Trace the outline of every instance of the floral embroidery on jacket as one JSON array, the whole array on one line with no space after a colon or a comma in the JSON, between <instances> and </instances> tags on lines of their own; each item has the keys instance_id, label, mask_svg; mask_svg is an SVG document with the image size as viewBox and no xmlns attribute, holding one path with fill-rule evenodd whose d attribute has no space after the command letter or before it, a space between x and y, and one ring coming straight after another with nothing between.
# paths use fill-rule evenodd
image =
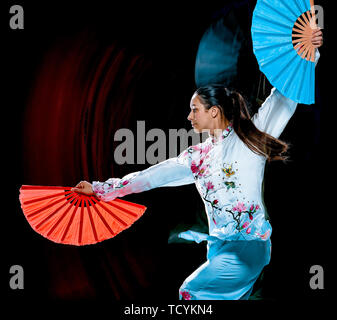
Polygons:
<instances>
[{"instance_id":1,"label":"floral embroidery on jacket","mask_svg":"<svg viewBox=\"0 0 337 320\"><path fill-rule=\"evenodd\" d=\"M200 178L205 178L197 182L197 186L204 201L209 204L211 208L210 212L211 214L211 218L215 225L219 224L218 220L219 216L224 211L221 204L219 208L219 198L214 197L220 189L224 189L228 192L230 190L237 190L238 188L235 181L238 177L234 176L236 172L234 168L233 164L226 164L225 162L221 168L222 175L220 172L217 178L219 180L214 180L215 174L206 174Z\"/></svg>"},{"instance_id":2,"label":"floral embroidery on jacket","mask_svg":"<svg viewBox=\"0 0 337 320\"><path fill-rule=\"evenodd\" d=\"M105 184L106 184L111 188L115 189L119 189L124 187L130 183L130 180L126 179L128 180L118 179L120 181L109 183L111 182L105 182Z\"/></svg>"},{"instance_id":3,"label":"floral embroidery on jacket","mask_svg":"<svg viewBox=\"0 0 337 320\"><path fill-rule=\"evenodd\" d=\"M195 178L199 178L209 174L208 167L205 165L203 165L203 160L202 158L198 164L197 163L197 162L193 160L191 164L191 170L194 175Z\"/></svg>"},{"instance_id":4,"label":"floral embroidery on jacket","mask_svg":"<svg viewBox=\"0 0 337 320\"><path fill-rule=\"evenodd\" d=\"M120 183L116 186L116 188L120 188L124 187L128 184L129 184L130 181L128 180L122 181L121 179Z\"/></svg>"},{"instance_id":5,"label":"floral embroidery on jacket","mask_svg":"<svg viewBox=\"0 0 337 320\"><path fill-rule=\"evenodd\" d=\"M225 130L224 129L222 135L218 138L212 137L211 141L212 141L213 145L214 143L218 143L222 141L233 131L233 127L232 123L229 123L229 124Z\"/></svg>"},{"instance_id":6,"label":"floral embroidery on jacket","mask_svg":"<svg viewBox=\"0 0 337 320\"><path fill-rule=\"evenodd\" d=\"M119 189L123 188L128 185L129 185L132 180L140 173L136 172L128 175L122 179L116 178L111 178L104 182L96 185L95 188L95 192L98 198L102 199L107 192L112 192Z\"/></svg>"},{"instance_id":7,"label":"floral embroidery on jacket","mask_svg":"<svg viewBox=\"0 0 337 320\"><path fill-rule=\"evenodd\" d=\"M102 185L97 185L95 189L95 192L98 197L100 197L106 193L106 191L104 189L104 183L100 184Z\"/></svg>"},{"instance_id":8,"label":"floral embroidery on jacket","mask_svg":"<svg viewBox=\"0 0 337 320\"><path fill-rule=\"evenodd\" d=\"M235 229L241 232L245 228L248 235L251 231L250 225L253 220L253 216L260 208L260 207L257 203L257 205L252 204L249 206L245 204L242 202L236 202L238 203L229 210L227 208L226 211L230 213L232 215L233 219L237 224ZM242 225L241 219L243 214L248 214L249 221L245 221Z\"/></svg>"},{"instance_id":9,"label":"floral embroidery on jacket","mask_svg":"<svg viewBox=\"0 0 337 320\"><path fill-rule=\"evenodd\" d=\"M225 183L225 185L227 188L227 190L232 189L230 188L234 189L236 187L235 182L231 181L228 182L227 180Z\"/></svg>"},{"instance_id":10,"label":"floral embroidery on jacket","mask_svg":"<svg viewBox=\"0 0 337 320\"><path fill-rule=\"evenodd\" d=\"M256 232L256 235L263 240L269 239L268 238L269 236L271 231L269 230L268 230L263 234L258 233L260 232Z\"/></svg>"},{"instance_id":11,"label":"floral embroidery on jacket","mask_svg":"<svg viewBox=\"0 0 337 320\"><path fill-rule=\"evenodd\" d=\"M206 157L208 153L212 148L212 145L206 144L206 146L199 145L193 146L187 149L187 153L193 154L193 158L198 158L191 161L191 170L195 178L196 179L209 175L209 166L204 163ZM197 152L195 155L192 153Z\"/></svg>"},{"instance_id":12,"label":"floral embroidery on jacket","mask_svg":"<svg viewBox=\"0 0 337 320\"><path fill-rule=\"evenodd\" d=\"M227 189L227 191L231 189L235 189L238 187L235 182L234 180L238 179L236 178L238 177L233 177L236 173L233 167L233 164L228 164L224 163L223 166L222 170L225 175L226 179L231 178L231 180L228 180L224 182L225 185Z\"/></svg>"},{"instance_id":13,"label":"floral embroidery on jacket","mask_svg":"<svg viewBox=\"0 0 337 320\"><path fill-rule=\"evenodd\" d=\"M206 193L204 197L203 196L204 201L205 201L211 205L212 209L212 219L215 224L217 224L215 217L215 214L221 212L221 210L217 205L219 201L216 199L215 198L212 202L210 199L208 199L209 192L213 190L214 190L214 186L212 182L210 181L206 182L205 181Z\"/></svg>"},{"instance_id":14,"label":"floral embroidery on jacket","mask_svg":"<svg viewBox=\"0 0 337 320\"><path fill-rule=\"evenodd\" d=\"M223 172L225 173L227 178L228 178L235 174L235 172L232 167L232 164L228 165L224 164L224 168L222 168Z\"/></svg>"},{"instance_id":15,"label":"floral embroidery on jacket","mask_svg":"<svg viewBox=\"0 0 337 320\"><path fill-rule=\"evenodd\" d=\"M179 292L182 299L183 300L190 300L192 299L192 295L187 291L189 290L183 290Z\"/></svg>"}]
</instances>

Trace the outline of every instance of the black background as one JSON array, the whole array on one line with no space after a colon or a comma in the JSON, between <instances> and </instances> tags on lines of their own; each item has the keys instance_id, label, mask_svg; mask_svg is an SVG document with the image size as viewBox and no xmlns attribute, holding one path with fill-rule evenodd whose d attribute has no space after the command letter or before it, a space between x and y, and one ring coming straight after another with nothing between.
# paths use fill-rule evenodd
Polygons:
<instances>
[{"instance_id":1,"label":"black background","mask_svg":"<svg viewBox=\"0 0 337 320\"><path fill-rule=\"evenodd\" d=\"M178 303L178 289L184 279L204 261L206 252L205 244L167 243L168 238L174 229L182 225L187 228L195 223L198 217L203 217L203 206L194 186L158 189L141 194L127 196L126 200L144 204L148 207L146 214L134 226L113 239L91 247L75 248L54 244L34 232L23 217L18 199L18 190L22 184L39 184L39 181L26 181L22 124L25 106L37 72L45 53L59 38L74 37L84 29L91 30L102 45L115 41L135 54L142 54L153 66L146 78L146 83L139 84L144 104L133 109L129 125L133 129L137 120L146 120L150 128L190 128L187 119L190 98L194 89L194 63L199 41L215 13L231 1L213 2L207 1L188 5L182 2L137 3L108 1L69 2L51 1L46 2L10 1L1 6L1 20L3 64L2 141L3 174L2 179L3 200L2 221L3 253L1 277L7 303L14 305L29 305L35 311L42 305L68 305L81 307L97 304L107 307L117 317L125 301L147 305ZM318 310L318 302L327 302L332 292L331 281L334 271L332 259L334 249L333 243L335 207L332 152L335 145L332 113L333 101L328 99L331 68L331 61L328 57L330 13L328 9L328 1L319 1L324 6L325 22L324 37L325 41L316 73L316 104L312 106L300 105L280 138L292 144L289 163L272 163L266 168L265 187L265 200L273 225L273 254L271 262L264 272L263 289L264 304L249 301L250 311L275 303L279 306L291 304L299 310ZM10 265L22 265L25 272L25 290L11 290L8 285ZM8 24L10 7L15 3L24 7L25 21L24 30L11 30ZM309 268L316 263L324 268L325 290L311 290ZM259 81L258 67L255 60L250 60L252 73L248 69L242 81ZM147 165L115 166L116 177L130 172L145 169ZM63 296L57 293L57 280L62 278L72 289ZM222 302L215 304L222 313L229 306L235 311L239 304ZM76 277L87 284L84 290L72 286ZM82 177L78 176L69 184L76 184ZM249 1L253 9L255 1ZM98 179L92 175L89 181Z\"/></svg>"}]
</instances>

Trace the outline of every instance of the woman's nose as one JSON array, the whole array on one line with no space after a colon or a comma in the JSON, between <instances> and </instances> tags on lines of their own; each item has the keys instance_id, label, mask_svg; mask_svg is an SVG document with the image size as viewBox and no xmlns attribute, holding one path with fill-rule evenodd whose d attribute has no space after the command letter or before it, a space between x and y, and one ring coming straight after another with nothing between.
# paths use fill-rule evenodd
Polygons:
<instances>
[{"instance_id":1,"label":"woman's nose","mask_svg":"<svg viewBox=\"0 0 337 320\"><path fill-rule=\"evenodd\" d=\"M190 122L193 118L192 115L192 112L190 112L187 118Z\"/></svg>"}]
</instances>

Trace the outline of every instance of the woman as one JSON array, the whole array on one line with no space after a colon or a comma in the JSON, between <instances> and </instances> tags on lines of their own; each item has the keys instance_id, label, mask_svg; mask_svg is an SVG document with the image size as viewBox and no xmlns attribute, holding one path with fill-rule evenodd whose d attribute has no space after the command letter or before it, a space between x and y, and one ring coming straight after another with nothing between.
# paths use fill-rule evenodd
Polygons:
<instances>
[{"instance_id":1,"label":"woman","mask_svg":"<svg viewBox=\"0 0 337 320\"><path fill-rule=\"evenodd\" d=\"M89 195L94 194L104 202L133 193L141 192L159 187L177 186L195 183L205 205L209 227L209 234L188 231L181 233L180 237L198 242L207 240L207 260L184 281L179 291L179 298L189 300L229 300L248 299L254 284L263 269L270 262L272 228L267 218L263 201L262 186L266 161L283 160L288 145L278 139L296 109L297 104L284 96L275 88L255 115L250 117L245 101L239 93L229 90L218 84L198 88L192 97L188 118L196 132L209 131L209 137L205 142L189 147L177 157L166 160L145 170L129 174L121 179L111 178L104 182L95 181L91 184L83 180L71 190ZM323 41L322 32L318 29L313 33L311 41L316 48L320 47ZM319 57L317 49L316 64Z\"/></svg>"}]
</instances>

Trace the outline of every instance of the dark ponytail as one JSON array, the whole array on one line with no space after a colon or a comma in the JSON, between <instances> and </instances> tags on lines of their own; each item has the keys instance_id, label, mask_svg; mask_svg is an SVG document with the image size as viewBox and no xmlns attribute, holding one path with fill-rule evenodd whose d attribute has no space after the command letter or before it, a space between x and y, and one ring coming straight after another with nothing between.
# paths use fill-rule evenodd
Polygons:
<instances>
[{"instance_id":1,"label":"dark ponytail","mask_svg":"<svg viewBox=\"0 0 337 320\"><path fill-rule=\"evenodd\" d=\"M216 105L221 111L222 116L232 123L234 130L239 137L247 146L250 150L259 155L266 157L268 161L279 160L286 160L287 158L285 154L289 146L284 142L275 138L268 134L257 129L251 119L247 104L241 94L236 91L232 91L219 84L211 84L197 89L196 92L207 110Z\"/></svg>"}]
</instances>

